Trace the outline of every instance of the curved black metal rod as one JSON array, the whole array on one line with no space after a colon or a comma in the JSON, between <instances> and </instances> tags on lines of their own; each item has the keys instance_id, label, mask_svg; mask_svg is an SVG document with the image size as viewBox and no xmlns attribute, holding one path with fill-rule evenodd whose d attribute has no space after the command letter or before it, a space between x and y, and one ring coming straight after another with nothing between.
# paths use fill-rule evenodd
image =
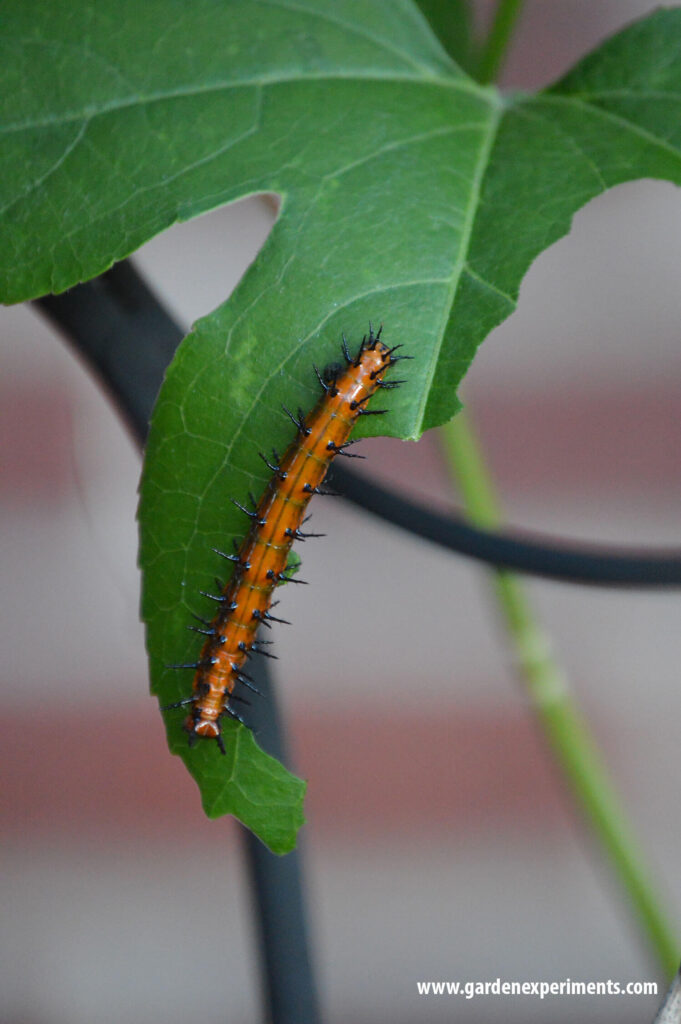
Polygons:
<instances>
[{"instance_id":1,"label":"curved black metal rod","mask_svg":"<svg viewBox=\"0 0 681 1024\"><path fill-rule=\"evenodd\" d=\"M497 568L507 569L568 583L643 588L681 587L681 554L678 550L632 553L593 546L576 547L566 542L542 541L537 538L524 539L509 533L482 530L472 526L459 516L448 516L434 512L395 493L340 465L335 462L329 475L329 481L346 499L386 521L420 537Z\"/></svg>"},{"instance_id":2,"label":"curved black metal rod","mask_svg":"<svg viewBox=\"0 0 681 1024\"><path fill-rule=\"evenodd\" d=\"M166 369L184 332L171 318L129 262L121 262L99 278L57 296L48 296L36 301L37 307L58 327L112 395L117 408L141 448L145 442L152 408ZM302 863L299 850L280 858L270 853L255 836L243 828L244 852L254 898L254 913L259 941L266 1018L276 1024L319 1024L321 1019L307 931ZM258 689L267 697L249 707L248 725L256 731L261 746L273 756L286 762L285 738L268 664L260 659L251 666Z\"/></svg>"},{"instance_id":3,"label":"curved black metal rod","mask_svg":"<svg viewBox=\"0 0 681 1024\"><path fill-rule=\"evenodd\" d=\"M152 409L164 375L185 332L170 316L130 261L121 261L101 276L58 295L46 295L33 303L64 335L97 376L100 382L113 399L117 409L140 447L145 443Z\"/></svg>"},{"instance_id":4,"label":"curved black metal rod","mask_svg":"<svg viewBox=\"0 0 681 1024\"><path fill-rule=\"evenodd\" d=\"M566 582L604 586L654 588L681 587L681 550L620 551L594 545L588 546L552 538L522 537L503 531L486 531L473 526L461 514L440 515L366 479L337 464L333 470L337 488L352 502L395 525L460 554L494 566ZM124 261L96 280L58 296L48 296L37 301L38 306L69 334L75 345L83 352L123 410L130 387L135 387L136 405L124 413L137 439L145 437L152 406L163 375L156 371L161 363L164 370L184 332L167 313L130 262Z\"/></svg>"}]
</instances>

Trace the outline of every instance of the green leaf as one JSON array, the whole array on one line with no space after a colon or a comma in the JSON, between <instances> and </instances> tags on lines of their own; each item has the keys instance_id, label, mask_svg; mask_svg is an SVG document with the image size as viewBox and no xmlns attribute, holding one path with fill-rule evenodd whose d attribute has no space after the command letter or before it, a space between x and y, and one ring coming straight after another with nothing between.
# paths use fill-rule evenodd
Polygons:
<instances>
[{"instance_id":1,"label":"green leaf","mask_svg":"<svg viewBox=\"0 0 681 1024\"><path fill-rule=\"evenodd\" d=\"M291 431L280 405L310 407L318 392L311 366L337 358L341 331L356 343L370 321L384 321L386 338L416 357L407 365L408 386L387 394L388 417L365 418L362 431L414 438L451 417L459 407L455 391L484 336L514 309L522 276L536 255L568 230L572 216L589 199L618 182L645 175L681 181L681 10L661 11L634 25L596 51L555 87L537 96L502 97L473 83L445 54L415 4L405 0L252 0L100 4L74 0L36 5L6 2L0 119L4 136L0 180L1 293L7 302L59 290L99 273L165 227L247 194L273 191L281 196L282 210L266 245L228 302L196 324L171 368L155 409L140 500L144 601L154 691L166 702L180 697L182 684L162 666L196 658L197 649L184 630L191 612L212 614L200 594L217 572L212 549L243 535L243 523L228 501L264 487L265 475L257 451L287 446ZM270 761L234 726L236 759L230 769L212 743L188 751L177 713L166 714L170 740L197 778L209 813L235 811L268 842L295 831L302 784L291 776L280 776L276 807L266 825L255 780L272 772Z\"/></svg>"},{"instance_id":2,"label":"green leaf","mask_svg":"<svg viewBox=\"0 0 681 1024\"><path fill-rule=\"evenodd\" d=\"M292 775L275 759L264 753L258 746L251 731L234 721L226 721L221 725L226 751L226 756L215 756L215 743L200 742L192 752L193 756L185 759L190 772L201 788L205 813L212 818L233 814L261 838L275 854L284 854L294 849L297 832L303 823L302 804L307 784ZM184 756L187 748L187 735L173 735L170 745L171 752Z\"/></svg>"}]
</instances>

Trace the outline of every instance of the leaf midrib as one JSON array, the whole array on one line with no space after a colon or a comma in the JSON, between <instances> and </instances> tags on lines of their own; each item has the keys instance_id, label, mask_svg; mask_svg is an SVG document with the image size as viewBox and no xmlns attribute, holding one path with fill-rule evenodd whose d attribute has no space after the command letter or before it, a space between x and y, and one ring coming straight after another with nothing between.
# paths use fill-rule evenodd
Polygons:
<instances>
[{"instance_id":1,"label":"leaf midrib","mask_svg":"<svg viewBox=\"0 0 681 1024\"><path fill-rule=\"evenodd\" d=\"M143 106L174 99L186 98L235 89L308 82L315 83L340 80L353 81L403 83L438 86L449 90L469 93L482 100L496 96L493 89L480 87L473 83L443 76L430 76L387 73L383 75L367 71L367 74L335 72L321 75L297 72L289 75L247 77L233 81L154 92L143 97L137 96L108 103L98 107L89 106L55 117L49 117L10 123L0 126L0 135L50 127L58 127L138 106Z\"/></svg>"},{"instance_id":2,"label":"leaf midrib","mask_svg":"<svg viewBox=\"0 0 681 1024\"><path fill-rule=\"evenodd\" d=\"M422 430L433 381L435 377L445 337L447 324L451 315L462 276L467 263L470 241L479 204L481 189L490 155L504 111L504 105L499 102L491 106L491 116L488 130L481 144L479 155L472 181L457 254L452 266L449 294L445 309L444 321L438 342L433 348L427 380L427 387L423 387L421 400L418 410L418 431Z\"/></svg>"}]
</instances>

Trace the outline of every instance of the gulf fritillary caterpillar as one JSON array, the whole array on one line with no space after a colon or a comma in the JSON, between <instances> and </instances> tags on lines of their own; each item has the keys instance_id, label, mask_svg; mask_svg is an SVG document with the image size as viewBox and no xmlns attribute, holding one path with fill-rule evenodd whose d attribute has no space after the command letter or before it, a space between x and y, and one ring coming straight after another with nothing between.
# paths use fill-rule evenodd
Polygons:
<instances>
[{"instance_id":1,"label":"gulf fritillary caterpillar","mask_svg":"<svg viewBox=\"0 0 681 1024\"><path fill-rule=\"evenodd\" d=\"M251 653L267 654L262 645L268 641L256 641L258 626L270 627L270 621L285 622L270 613L274 588L282 582L301 582L286 574L292 542L316 535L300 532L311 496L317 493L335 455L353 456L345 450L354 442L348 438L360 415L379 415L387 410L368 410L365 405L380 388L395 388L404 381L386 382L381 375L404 356L392 356L398 346L389 349L371 329L353 359L343 338L344 367L331 366L321 374L314 368L324 393L307 418L300 410L297 417L283 407L297 428L297 434L281 460L274 452L274 464L261 456L273 474L259 502L250 511L235 502L252 520L250 529L235 554L216 553L235 563L232 577L219 595L204 594L218 602L219 608L212 621L200 620L205 628L189 627L207 636L197 662L173 667L196 669L191 696L161 708L165 710L193 705L184 725L192 747L199 738L215 739L221 752L225 754L220 721L226 716L243 721L229 703L239 699L234 692L237 682L258 693L242 667Z\"/></svg>"}]
</instances>

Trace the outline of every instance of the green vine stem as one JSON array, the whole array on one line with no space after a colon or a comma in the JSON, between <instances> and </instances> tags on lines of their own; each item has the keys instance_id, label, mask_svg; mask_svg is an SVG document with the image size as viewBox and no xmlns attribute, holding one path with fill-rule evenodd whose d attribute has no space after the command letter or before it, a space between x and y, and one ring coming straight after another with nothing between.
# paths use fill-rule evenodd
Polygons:
<instances>
[{"instance_id":1,"label":"green vine stem","mask_svg":"<svg viewBox=\"0 0 681 1024\"><path fill-rule=\"evenodd\" d=\"M509 44L523 5L524 0L499 0L493 18L489 32L481 48L478 62L476 78L481 84L487 84L495 80L504 61Z\"/></svg>"},{"instance_id":2,"label":"green vine stem","mask_svg":"<svg viewBox=\"0 0 681 1024\"><path fill-rule=\"evenodd\" d=\"M570 694L564 674L552 657L549 639L536 619L521 579L510 572L499 570L493 573L496 596L508 636L515 652L519 674L547 743L580 811L590 825L603 853L624 889L643 934L665 977L671 977L677 968L681 948L654 889L651 876L615 790L609 780L597 748ZM472 521L484 528L497 528L501 523L500 508L476 438L464 413L459 413L455 419L441 429L440 435L451 473L458 481L464 504Z\"/></svg>"}]
</instances>

